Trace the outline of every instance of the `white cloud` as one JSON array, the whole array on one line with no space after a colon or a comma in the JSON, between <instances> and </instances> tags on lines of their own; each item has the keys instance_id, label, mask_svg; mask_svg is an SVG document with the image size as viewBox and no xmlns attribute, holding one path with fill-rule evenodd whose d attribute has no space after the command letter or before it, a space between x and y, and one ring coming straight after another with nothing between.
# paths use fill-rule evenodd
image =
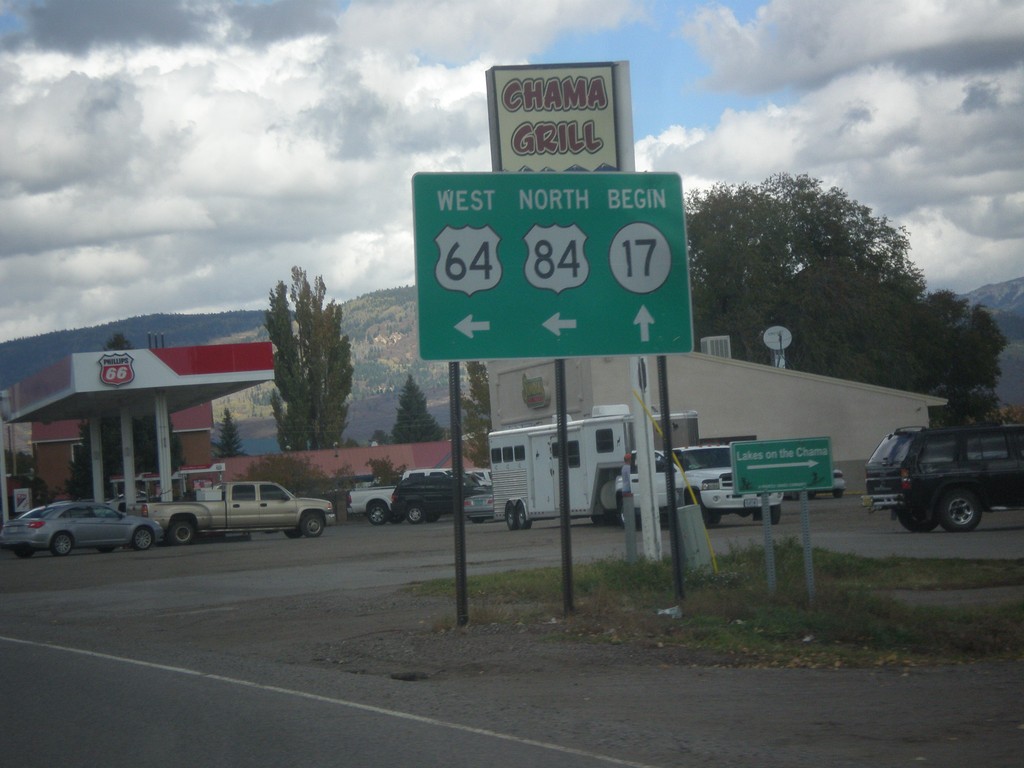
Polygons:
<instances>
[{"instance_id":1,"label":"white cloud","mask_svg":"<svg viewBox=\"0 0 1024 768\"><path fill-rule=\"evenodd\" d=\"M714 128L699 135L676 126L638 143L639 166L650 169L679 171L690 188L718 182L758 182L776 172L805 173L837 187L909 231L914 262L924 270L930 288L969 290L979 284L976 264L984 262L987 282L1014 279L1023 273L1019 255L1024 249L1024 155L1021 151L1021 127L1024 123L1024 4L999 2L936 3L814 2L810 0L777 0L761 8L753 22L740 26L730 10L718 6L702 9L687 29L715 67L709 82L739 90L791 89L759 107L725 111ZM985 50L996 40L1015 37L1019 47L1013 56Z\"/></svg>"},{"instance_id":2,"label":"white cloud","mask_svg":"<svg viewBox=\"0 0 1024 768\"><path fill-rule=\"evenodd\" d=\"M666 67L673 66L672 49L688 43L643 14L659 7L637 0L528 0L514 5L455 0L442 2L290 0L248 5L220 0L167 2L158 14L147 14L148 0L44 0L21 27L1 26L0 54L0 340L139 314L266 307L268 291L296 265L323 278L337 300L413 281L411 176L418 171L483 171L490 168L484 76L490 65L523 63L597 30L632 31L639 45L664 48ZM724 6L688 4L687 38L703 52L718 99L744 91L762 100L723 107L717 120L696 129L678 90L644 93L659 77L633 82L634 104L679 99L678 116L636 143L638 168L681 171L687 188L721 182L757 182L776 172L810 173L909 228L916 260L933 284L968 290L977 284L964 253L985 261L985 282L1018 277L1024 215L1020 129L1024 120L1024 4L994 1L881 3L874 0L776 0L763 5L745 26Z\"/></svg>"},{"instance_id":3,"label":"white cloud","mask_svg":"<svg viewBox=\"0 0 1024 768\"><path fill-rule=\"evenodd\" d=\"M1024 21L1024 4L1006 0L829 0L773 0L760 7L754 20L744 25L728 7L716 4L700 7L683 29L715 70L710 79L713 86L746 92L758 92L819 83L853 69L892 61L909 70L972 72L1015 66L1024 59L1020 44Z\"/></svg>"}]
</instances>

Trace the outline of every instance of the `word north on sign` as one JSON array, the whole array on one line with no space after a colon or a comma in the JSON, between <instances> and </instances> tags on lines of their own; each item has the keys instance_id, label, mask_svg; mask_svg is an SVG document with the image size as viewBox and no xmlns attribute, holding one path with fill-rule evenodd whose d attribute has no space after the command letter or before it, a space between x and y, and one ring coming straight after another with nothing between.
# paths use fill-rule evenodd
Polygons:
<instances>
[{"instance_id":1,"label":"word north on sign","mask_svg":"<svg viewBox=\"0 0 1024 768\"><path fill-rule=\"evenodd\" d=\"M681 182L678 175L650 173L516 173L442 174L424 173L413 177L415 247L421 358L428 360L466 360L686 353L693 349L690 294Z\"/></svg>"}]
</instances>

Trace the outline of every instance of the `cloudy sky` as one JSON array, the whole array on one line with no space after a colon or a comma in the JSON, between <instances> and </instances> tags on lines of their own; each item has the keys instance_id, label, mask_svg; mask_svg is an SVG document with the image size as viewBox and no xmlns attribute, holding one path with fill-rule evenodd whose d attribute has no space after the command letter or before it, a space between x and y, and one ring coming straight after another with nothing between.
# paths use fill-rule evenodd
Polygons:
<instances>
[{"instance_id":1,"label":"cloudy sky","mask_svg":"<svg viewBox=\"0 0 1024 768\"><path fill-rule=\"evenodd\" d=\"M0 341L156 312L196 312L266 308L270 289L296 265L322 277L336 300L413 282L411 174L420 171L488 171L490 164L484 72L493 65L602 61L630 62L637 169L679 172L688 190L719 182L756 184L775 172L811 174L908 229L916 262L931 288L961 291L1024 276L1024 0L727 0L717 3L680 0L264 0L0 0Z\"/></svg>"}]
</instances>

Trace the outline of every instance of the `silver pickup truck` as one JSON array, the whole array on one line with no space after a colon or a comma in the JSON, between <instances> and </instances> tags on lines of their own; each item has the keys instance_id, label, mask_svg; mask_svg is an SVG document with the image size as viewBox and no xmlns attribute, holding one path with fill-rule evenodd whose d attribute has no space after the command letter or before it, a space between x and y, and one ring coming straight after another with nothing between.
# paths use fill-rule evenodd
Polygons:
<instances>
[{"instance_id":1,"label":"silver pickup truck","mask_svg":"<svg viewBox=\"0 0 1024 768\"><path fill-rule=\"evenodd\" d=\"M148 502L141 505L139 515L155 520L163 529L165 542L173 544L190 544L198 532L220 532L283 531L288 538L317 537L321 535L325 526L334 525L337 518L331 502L321 499L296 497L277 483L259 481L222 483L210 489L198 489L196 501L160 502Z\"/></svg>"}]
</instances>

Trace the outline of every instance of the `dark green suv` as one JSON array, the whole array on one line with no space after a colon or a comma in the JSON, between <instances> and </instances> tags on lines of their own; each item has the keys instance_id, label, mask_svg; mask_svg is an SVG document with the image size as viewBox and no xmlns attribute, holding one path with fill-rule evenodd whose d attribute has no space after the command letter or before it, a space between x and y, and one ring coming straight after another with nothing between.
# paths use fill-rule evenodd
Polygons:
<instances>
[{"instance_id":1,"label":"dark green suv","mask_svg":"<svg viewBox=\"0 0 1024 768\"><path fill-rule=\"evenodd\" d=\"M967 532L977 527L984 511L1024 507L1024 425L973 425L962 427L936 428L901 428L884 437L867 463L865 505L875 509L889 509L907 530L918 532L932 530L939 525L950 532Z\"/></svg>"},{"instance_id":2,"label":"dark green suv","mask_svg":"<svg viewBox=\"0 0 1024 768\"><path fill-rule=\"evenodd\" d=\"M392 495L392 522L400 522L403 518L412 524L437 521L442 514L451 513L453 509L454 494L453 479L450 473L445 475L410 476L399 482ZM463 498L492 492L490 486L484 486L473 476L464 474L462 482Z\"/></svg>"}]
</instances>

